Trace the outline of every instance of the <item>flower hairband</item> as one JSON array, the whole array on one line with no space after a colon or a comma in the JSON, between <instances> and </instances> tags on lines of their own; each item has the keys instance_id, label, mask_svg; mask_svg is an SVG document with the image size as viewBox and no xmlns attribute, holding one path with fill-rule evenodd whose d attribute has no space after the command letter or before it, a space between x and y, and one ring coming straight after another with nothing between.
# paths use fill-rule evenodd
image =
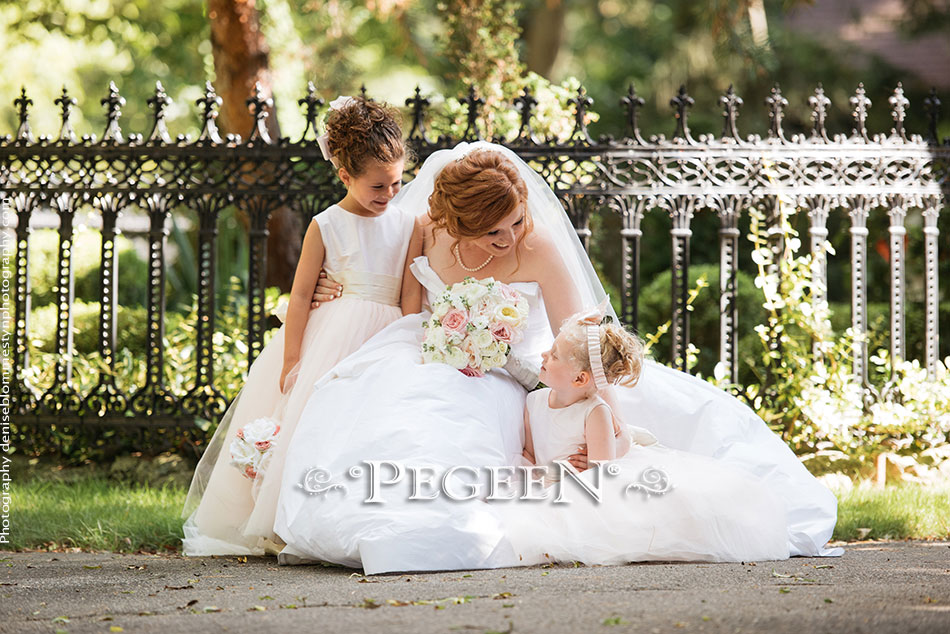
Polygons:
<instances>
[{"instance_id":1,"label":"flower hairband","mask_svg":"<svg viewBox=\"0 0 950 634\"><path fill-rule=\"evenodd\" d=\"M596 308L578 318L578 324L586 326L588 349L592 374L595 386L599 390L606 388L609 384L606 378L602 358L600 342L600 325L604 321L609 298L605 298Z\"/></svg>"},{"instance_id":2,"label":"flower hairband","mask_svg":"<svg viewBox=\"0 0 950 634\"><path fill-rule=\"evenodd\" d=\"M340 168L339 160L335 158L330 150L328 140L328 135L325 133L317 137L317 142L321 150L322 155L324 159L330 161L335 168ZM339 96L329 103L329 110L340 110L357 101L351 96Z\"/></svg>"}]
</instances>

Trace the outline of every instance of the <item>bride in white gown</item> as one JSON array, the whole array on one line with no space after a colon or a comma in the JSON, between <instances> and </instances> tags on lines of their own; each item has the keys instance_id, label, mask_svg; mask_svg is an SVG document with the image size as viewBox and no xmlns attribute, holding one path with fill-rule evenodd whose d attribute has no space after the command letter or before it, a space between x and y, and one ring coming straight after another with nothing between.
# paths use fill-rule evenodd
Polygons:
<instances>
[{"instance_id":1,"label":"bride in white gown","mask_svg":"<svg viewBox=\"0 0 950 634\"><path fill-rule=\"evenodd\" d=\"M454 500L444 492L467 493L474 479L483 485L499 468L520 463L526 390L505 371L495 370L482 377L469 377L444 364L422 364L420 350L425 314L408 315L384 329L320 380L301 417L286 458L274 531L287 545L280 556L283 563L312 559L363 568L368 573L496 567L537 563L516 553L493 503ZM553 339L552 330L583 306L596 305L605 295L562 207L540 177L507 148L478 142L435 153L395 202L414 213L429 208L431 219L420 219L409 250L423 253L411 266L429 301L446 286L469 276L505 281L529 299L529 329L511 355L535 367ZM752 411L728 394L685 374L648 362L636 388L615 388L607 397L624 422L650 429L665 446L707 456L764 484L786 507L788 553L792 555L839 554L825 548L836 521L836 498L806 471L791 451ZM736 512L742 512L743 500L736 499Z\"/></svg>"}]
</instances>

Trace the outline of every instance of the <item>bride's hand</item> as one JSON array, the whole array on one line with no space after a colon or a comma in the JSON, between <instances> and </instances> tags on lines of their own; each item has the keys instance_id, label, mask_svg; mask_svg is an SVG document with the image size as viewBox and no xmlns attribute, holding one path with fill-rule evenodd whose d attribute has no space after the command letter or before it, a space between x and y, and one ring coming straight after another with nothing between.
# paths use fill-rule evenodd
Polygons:
<instances>
[{"instance_id":1,"label":"bride's hand","mask_svg":"<svg viewBox=\"0 0 950 634\"><path fill-rule=\"evenodd\" d=\"M343 287L339 284L330 280L327 276L325 271L321 270L313 296L310 308L314 309L318 307L320 303L332 301L341 296Z\"/></svg>"},{"instance_id":2,"label":"bride's hand","mask_svg":"<svg viewBox=\"0 0 950 634\"><path fill-rule=\"evenodd\" d=\"M578 472L582 472L588 469L589 465L588 463L587 448L586 444L578 446L578 452L569 456L567 459L569 463L576 468Z\"/></svg>"}]
</instances>

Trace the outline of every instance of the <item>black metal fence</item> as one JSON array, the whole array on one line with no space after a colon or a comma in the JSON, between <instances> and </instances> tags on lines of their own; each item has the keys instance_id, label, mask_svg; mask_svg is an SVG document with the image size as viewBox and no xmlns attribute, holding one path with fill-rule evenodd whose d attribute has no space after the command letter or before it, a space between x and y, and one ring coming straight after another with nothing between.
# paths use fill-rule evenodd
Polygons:
<instances>
[{"instance_id":1,"label":"black metal fence","mask_svg":"<svg viewBox=\"0 0 950 634\"><path fill-rule=\"evenodd\" d=\"M154 115L148 135L125 135L119 125L123 101L113 84L103 102L108 122L101 140L90 136L77 140L69 121L74 101L65 90L57 101L63 123L57 138L35 137L28 121L31 102L25 91L15 100L20 122L15 136L0 137L0 194L16 218L11 402L21 438L28 439L30 430L65 424L85 429L111 428L139 435L142 442L191 437L196 417L215 421L227 404L215 381L212 358L215 323L215 265L219 213L232 204L247 214L249 258L247 344L251 362L261 350L265 330L264 279L268 219L273 210L286 205L307 219L339 198L341 191L314 141L323 102L312 88L299 102L308 123L300 140L270 139L263 123L271 104L259 94L247 102L256 124L245 139L231 135L222 140L214 122L219 101L209 83L198 103L202 127L199 137L171 139L164 117L169 101L160 84L148 102ZM537 168L561 198L585 245L591 237L591 217L602 212L620 218L621 318L630 325L637 325L642 219L651 209L669 214L672 255L672 358L682 367L690 337L687 304L691 222L699 212L718 216L720 253L720 358L730 377L737 377L736 304L740 217L753 205L774 209L789 203L808 217L811 246L817 252L826 237L829 213L844 212L850 220L852 325L857 332L867 331L868 216L880 207L889 215L891 353L905 357L905 222L909 214L921 214L925 246L925 363L932 372L938 360L938 217L950 189L950 141L937 139L941 103L934 91L925 101L928 125L924 135L911 134L903 127L909 103L899 85L888 99L895 127L887 134L871 134L865 124L871 103L862 86L849 101L855 127L849 134L833 134L824 126L830 102L820 86L809 100L814 125L810 134L789 136L782 125L787 102L776 85L767 101L771 129L765 137L739 135L737 120L742 100L730 90L719 99L723 120L722 134L694 137L687 122L693 101L683 88L670 101L677 129L672 137L642 137L638 113L644 101L632 89L622 99L628 125L616 137L591 138L585 120L592 102L582 90L571 100L576 122L570 137L539 142L532 129L536 100L525 94L514 103L522 118L517 136L502 141ZM196 373L185 390L171 389L163 378L167 236L170 217L185 208L198 218ZM117 291L116 222L121 213L136 207L149 217L145 380L139 386L118 386L114 374L117 346ZM104 366L97 386L82 394L71 383L74 219L78 209L92 207L101 218L101 249L98 350ZM56 291L55 380L43 390L23 379L30 366L30 219L41 209L52 209L60 220ZM479 138L482 101L472 92L464 100L468 124L462 138L430 140L426 128L430 102L417 91L406 103L412 122L409 138L420 162L436 149ZM854 350L854 374L867 378L867 344Z\"/></svg>"}]
</instances>

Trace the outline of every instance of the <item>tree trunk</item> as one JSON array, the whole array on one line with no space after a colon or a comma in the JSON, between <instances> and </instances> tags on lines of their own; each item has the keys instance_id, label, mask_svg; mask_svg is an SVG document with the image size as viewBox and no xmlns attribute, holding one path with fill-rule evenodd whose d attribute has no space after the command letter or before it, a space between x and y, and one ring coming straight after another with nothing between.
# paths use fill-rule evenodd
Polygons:
<instances>
[{"instance_id":1,"label":"tree trunk","mask_svg":"<svg viewBox=\"0 0 950 634\"><path fill-rule=\"evenodd\" d=\"M240 134L246 140L253 128L254 120L245 102L254 94L255 83L261 83L264 98L272 97L272 76L269 69L269 49L260 27L256 0L208 0L208 15L210 20L212 49L216 75L215 88L222 100L218 123L224 133ZM289 291L300 252L301 240L299 220L289 207L281 207L272 212L268 225L266 286L279 286L282 292ZM266 123L269 136L276 141L280 136L276 110L272 109Z\"/></svg>"},{"instance_id":2,"label":"tree trunk","mask_svg":"<svg viewBox=\"0 0 950 634\"><path fill-rule=\"evenodd\" d=\"M525 43L525 64L527 69L549 79L561 46L563 42L565 11L565 2L561 0L545 0L537 4L536 8L525 18L523 25L523 35Z\"/></svg>"}]
</instances>

